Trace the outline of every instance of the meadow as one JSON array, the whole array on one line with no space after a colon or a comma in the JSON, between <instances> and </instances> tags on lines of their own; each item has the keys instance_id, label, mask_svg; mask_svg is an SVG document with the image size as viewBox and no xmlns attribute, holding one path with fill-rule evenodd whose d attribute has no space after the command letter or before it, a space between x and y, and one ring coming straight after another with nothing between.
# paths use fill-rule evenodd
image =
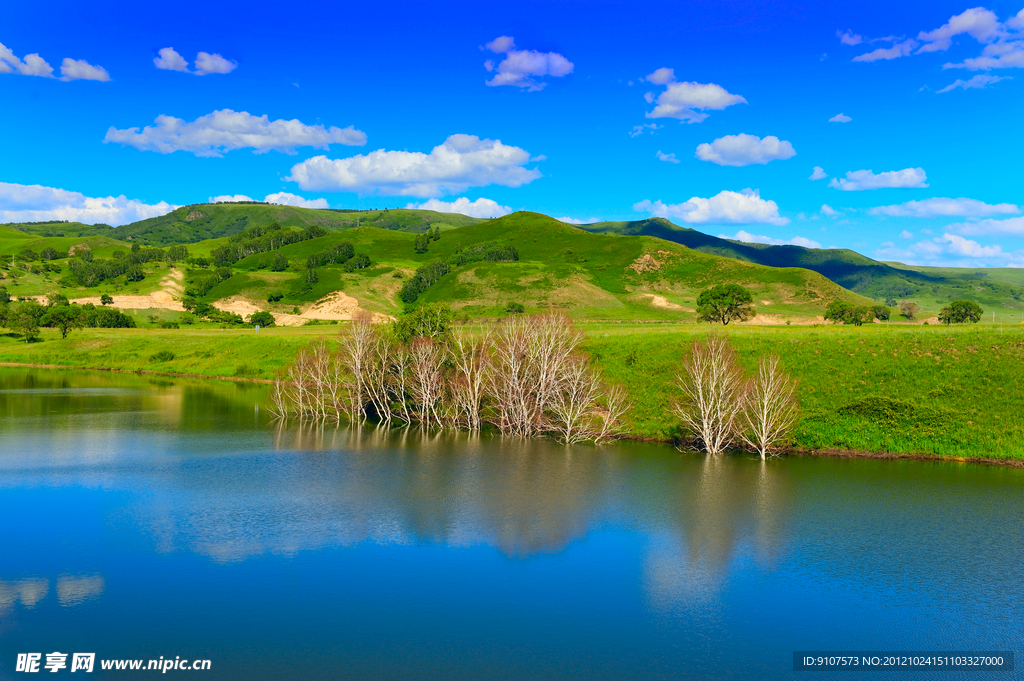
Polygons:
<instances>
[{"instance_id":1,"label":"meadow","mask_svg":"<svg viewBox=\"0 0 1024 681\"><path fill-rule=\"evenodd\" d=\"M633 405L626 419L629 437L673 442L681 433L670 408L678 393L673 382L689 344L712 333L727 333L741 365L751 371L763 354L776 353L796 381L802 413L791 444L791 451L842 454L865 453L1024 462L1024 333L1019 326L948 327L874 324L861 327L711 327L701 324L612 322L578 324L587 336L583 347L607 381L626 387ZM28 344L11 334L0 335L0 362L188 375L245 380L271 380L287 366L299 348L320 337L335 338L345 325L324 324L294 328L246 329L189 328L166 330L136 329L86 329L73 332L65 341L54 330L44 329L42 342ZM481 327L471 323L464 329L472 333Z\"/></svg>"}]
</instances>

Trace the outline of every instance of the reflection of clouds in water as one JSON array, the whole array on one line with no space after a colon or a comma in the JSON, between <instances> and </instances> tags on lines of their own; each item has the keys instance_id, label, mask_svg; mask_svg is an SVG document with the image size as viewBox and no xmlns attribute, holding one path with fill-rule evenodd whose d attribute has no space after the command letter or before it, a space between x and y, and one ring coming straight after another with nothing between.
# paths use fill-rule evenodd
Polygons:
<instances>
[{"instance_id":1,"label":"reflection of clouds in water","mask_svg":"<svg viewBox=\"0 0 1024 681\"><path fill-rule=\"evenodd\" d=\"M19 601L25 608L32 608L47 595L49 588L49 580L44 578L30 578L14 581L8 581L0 580L0 609L10 608Z\"/></svg>"},{"instance_id":2,"label":"reflection of clouds in water","mask_svg":"<svg viewBox=\"0 0 1024 681\"><path fill-rule=\"evenodd\" d=\"M105 588L105 580L99 575L60 575L56 582L56 591L59 604L64 607L73 607L101 595ZM27 578L14 581L0 580L0 609L10 608L20 601L21 605L26 608L32 608L49 594L49 580L45 578Z\"/></svg>"},{"instance_id":3,"label":"reflection of clouds in water","mask_svg":"<svg viewBox=\"0 0 1024 681\"><path fill-rule=\"evenodd\" d=\"M647 596L652 606L660 610L700 606L704 611L713 602L736 564L755 560L763 569L771 566L782 553L789 503L784 469L769 462L752 461L742 458L709 456L698 461L699 473L680 477L678 495L672 503L676 521L651 537L644 567Z\"/></svg>"},{"instance_id":4,"label":"reflection of clouds in water","mask_svg":"<svg viewBox=\"0 0 1024 681\"><path fill-rule=\"evenodd\" d=\"M100 575L80 576L73 576L63 575L57 578L56 589L58 600L61 606L66 607L76 606L87 600L100 596L105 588L105 581Z\"/></svg>"}]
</instances>

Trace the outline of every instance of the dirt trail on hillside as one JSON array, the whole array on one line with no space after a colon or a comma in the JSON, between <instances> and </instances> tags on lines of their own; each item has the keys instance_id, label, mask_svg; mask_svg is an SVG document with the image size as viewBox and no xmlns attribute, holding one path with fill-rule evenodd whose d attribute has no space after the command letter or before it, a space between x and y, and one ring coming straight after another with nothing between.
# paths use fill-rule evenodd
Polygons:
<instances>
[{"instance_id":1,"label":"dirt trail on hillside","mask_svg":"<svg viewBox=\"0 0 1024 681\"><path fill-rule=\"evenodd\" d=\"M650 296L650 303L653 307L675 311L694 312L694 310L668 301L664 296L653 294L644 294Z\"/></svg>"}]
</instances>

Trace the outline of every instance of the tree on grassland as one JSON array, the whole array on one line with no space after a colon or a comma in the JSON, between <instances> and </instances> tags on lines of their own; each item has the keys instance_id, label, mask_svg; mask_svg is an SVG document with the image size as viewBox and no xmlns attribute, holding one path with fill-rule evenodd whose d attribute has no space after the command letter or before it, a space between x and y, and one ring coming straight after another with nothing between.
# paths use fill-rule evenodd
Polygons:
<instances>
[{"instance_id":1,"label":"tree on grassland","mask_svg":"<svg viewBox=\"0 0 1024 681\"><path fill-rule=\"evenodd\" d=\"M65 305L54 305L50 309L40 320L42 325L59 329L62 335L62 339L66 338L69 332L73 329L80 329L84 326L82 310L78 305Z\"/></svg>"},{"instance_id":2,"label":"tree on grassland","mask_svg":"<svg viewBox=\"0 0 1024 681\"><path fill-rule=\"evenodd\" d=\"M907 320L913 320L919 311L919 307L916 303L906 300L902 300L899 304L899 314Z\"/></svg>"},{"instance_id":3,"label":"tree on grassland","mask_svg":"<svg viewBox=\"0 0 1024 681\"><path fill-rule=\"evenodd\" d=\"M978 323L983 313L982 309L976 302L969 300L964 299L960 300L955 300L941 310L938 316L940 321L948 325L955 323Z\"/></svg>"},{"instance_id":4,"label":"tree on grassland","mask_svg":"<svg viewBox=\"0 0 1024 681\"><path fill-rule=\"evenodd\" d=\"M720 322L725 325L734 320L745 320L753 317L752 295L748 290L737 284L730 283L717 285L701 292L697 301L697 316L700 321L715 322Z\"/></svg>"},{"instance_id":5,"label":"tree on grassland","mask_svg":"<svg viewBox=\"0 0 1024 681\"><path fill-rule=\"evenodd\" d=\"M266 311L259 311L251 314L248 321L251 326L271 327L275 325L275 319L271 313Z\"/></svg>"}]
</instances>

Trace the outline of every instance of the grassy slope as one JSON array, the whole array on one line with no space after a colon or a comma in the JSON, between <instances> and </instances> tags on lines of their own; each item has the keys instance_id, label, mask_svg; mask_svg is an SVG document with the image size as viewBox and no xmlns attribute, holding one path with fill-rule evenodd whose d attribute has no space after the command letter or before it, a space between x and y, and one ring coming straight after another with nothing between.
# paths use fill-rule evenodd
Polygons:
<instances>
[{"instance_id":1,"label":"grassy slope","mask_svg":"<svg viewBox=\"0 0 1024 681\"><path fill-rule=\"evenodd\" d=\"M403 231L422 232L437 225L442 231L481 221L464 215L404 209L347 212L265 204L242 204L222 203L185 206L164 215L115 228L104 225L92 227L76 224L12 225L20 230L37 235L65 233L80 236L105 236L155 246L196 243L204 240L229 236L256 225L266 224L275 221L285 226L301 226L318 225L329 231L338 231L362 224Z\"/></svg>"},{"instance_id":2,"label":"grassy slope","mask_svg":"<svg viewBox=\"0 0 1024 681\"><path fill-rule=\"evenodd\" d=\"M811 271L793 268L771 268L705 254L649 237L594 235L540 214L522 212L444 233L426 254L415 254L412 234L363 227L280 248L292 264L292 272L277 275L258 268L271 257L266 254L251 256L235 266L244 272L224 282L206 296L212 300L235 294L265 306L267 293L278 290L286 294L279 311L286 311L297 303L311 302L337 287L360 300L366 308L393 314L402 310L395 296L403 281L394 277L396 271L408 276L423 263L452 257L459 249L486 242L515 245L520 254L519 263L471 263L455 269L421 296L423 302L446 302L467 316L499 316L510 301L523 303L529 311L560 309L578 317L611 319L616 318L674 319L691 318L696 296L706 287L721 281L735 281L752 289L760 313L799 317L821 313L829 301L838 297L861 303L868 302ZM298 293L306 257L342 240L352 242L358 252L368 253L375 267L346 275L338 266L319 269L320 281L308 295ZM655 269L639 273L630 267L647 253L653 257ZM652 305L652 294L663 297L668 307Z\"/></svg>"},{"instance_id":3,"label":"grassy slope","mask_svg":"<svg viewBox=\"0 0 1024 681\"><path fill-rule=\"evenodd\" d=\"M752 370L758 356L768 352L780 353L786 368L797 378L802 417L795 434L795 445L803 449L847 449L947 456L1024 459L1024 377L1019 370L1024 356L1024 335L1018 327L938 328L873 325L864 327L774 328L729 327L727 332L743 365ZM44 330L44 342L25 344L9 334L0 334L0 362L20 362L224 376L272 378L290 361L298 347L318 336L334 337L339 327L317 327L262 330L258 336L251 330L184 329L165 331L92 329L74 332L65 341L53 330ZM666 439L678 434L678 424L669 409L677 394L671 383L687 344L708 334L709 327L688 325L657 327L627 323L583 325L588 337L585 346L608 379L625 385L632 397L631 434ZM911 405L913 410L889 422L877 415L860 416L843 413L842 408L868 396L895 397ZM168 348L177 355L169 362L154 362L150 356Z\"/></svg>"},{"instance_id":4,"label":"grassy slope","mask_svg":"<svg viewBox=\"0 0 1024 681\"><path fill-rule=\"evenodd\" d=\"M1015 278L978 275L976 270L916 267L876 261L848 249L813 249L796 246L781 246L745 243L711 236L691 229L680 227L661 217L631 222L604 222L581 226L585 230L606 234L645 234L676 242L700 251L775 267L803 267L820 273L846 288L878 300L884 300L889 294L899 298L906 297L918 303L925 312L934 313L951 300L966 297L978 301L983 307L997 309L1001 314L1010 315L1024 309L1024 304L1019 300L1024 294L1024 278Z\"/></svg>"}]
</instances>

